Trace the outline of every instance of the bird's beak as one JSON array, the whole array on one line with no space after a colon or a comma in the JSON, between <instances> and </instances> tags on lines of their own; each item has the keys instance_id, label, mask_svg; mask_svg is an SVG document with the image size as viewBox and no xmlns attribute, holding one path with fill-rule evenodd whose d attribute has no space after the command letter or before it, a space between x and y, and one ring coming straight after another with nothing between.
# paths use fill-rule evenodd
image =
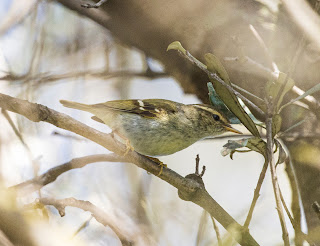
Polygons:
<instances>
[{"instance_id":1,"label":"bird's beak","mask_svg":"<svg viewBox=\"0 0 320 246\"><path fill-rule=\"evenodd\" d=\"M223 127L228 131L233 132L239 134L243 134L243 133L237 130L229 125L227 125Z\"/></svg>"}]
</instances>

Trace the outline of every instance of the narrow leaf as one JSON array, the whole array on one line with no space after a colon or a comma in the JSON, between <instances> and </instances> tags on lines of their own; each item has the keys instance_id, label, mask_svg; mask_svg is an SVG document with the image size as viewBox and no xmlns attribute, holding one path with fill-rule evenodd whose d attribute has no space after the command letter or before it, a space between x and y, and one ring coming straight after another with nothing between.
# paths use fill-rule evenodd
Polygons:
<instances>
[{"instance_id":1,"label":"narrow leaf","mask_svg":"<svg viewBox=\"0 0 320 246\"><path fill-rule=\"evenodd\" d=\"M244 110L240 104L236 96L231 92L223 85L215 80L215 77L209 76L210 81L211 81L216 92L220 98L230 110L255 137L261 137L256 127L254 122L252 120ZM219 59L212 54L208 53L205 57L207 68L210 72L215 73L228 84L231 85L229 77L225 69Z\"/></svg>"},{"instance_id":2,"label":"narrow leaf","mask_svg":"<svg viewBox=\"0 0 320 246\"><path fill-rule=\"evenodd\" d=\"M176 50L180 51L185 55L186 55L186 51L183 47L179 41L175 41L170 44L169 45L167 48L167 51L172 50Z\"/></svg>"},{"instance_id":3,"label":"narrow leaf","mask_svg":"<svg viewBox=\"0 0 320 246\"><path fill-rule=\"evenodd\" d=\"M238 118L227 108L223 102L219 97L215 91L213 86L211 82L208 82L207 85L209 93L209 99L212 105L213 105L227 117L231 124L240 124L240 122Z\"/></svg>"},{"instance_id":4,"label":"narrow leaf","mask_svg":"<svg viewBox=\"0 0 320 246\"><path fill-rule=\"evenodd\" d=\"M247 144L246 147L261 154L266 158L266 142L261 139L262 138L254 137L256 138L251 138L249 139Z\"/></svg>"},{"instance_id":5,"label":"narrow leaf","mask_svg":"<svg viewBox=\"0 0 320 246\"><path fill-rule=\"evenodd\" d=\"M278 159L276 165L281 164L284 162L285 162L285 161L288 157L283 147L282 148L282 144L279 141L275 139L275 143L278 147L279 154Z\"/></svg>"},{"instance_id":6,"label":"narrow leaf","mask_svg":"<svg viewBox=\"0 0 320 246\"><path fill-rule=\"evenodd\" d=\"M281 73L280 71L280 73L277 80L273 82L269 82L267 85L267 91L268 95L274 99L274 101L279 93L279 98L277 103L277 107L276 109L278 110L281 104L286 93L292 89L295 83L292 78L287 78L287 76L285 73ZM281 87L285 84L284 88Z\"/></svg>"},{"instance_id":7,"label":"narrow leaf","mask_svg":"<svg viewBox=\"0 0 320 246\"><path fill-rule=\"evenodd\" d=\"M285 107L291 104L308 96L319 91L320 91L320 83L316 85L315 86L308 90L304 93L298 97L294 99L288 103L282 106L281 109L281 110Z\"/></svg>"}]
</instances>

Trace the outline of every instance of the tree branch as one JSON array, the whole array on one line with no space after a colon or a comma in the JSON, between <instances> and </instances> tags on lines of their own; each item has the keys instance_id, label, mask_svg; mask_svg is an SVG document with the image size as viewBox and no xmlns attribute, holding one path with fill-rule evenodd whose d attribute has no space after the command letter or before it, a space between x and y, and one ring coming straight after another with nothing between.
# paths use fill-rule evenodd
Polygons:
<instances>
[{"instance_id":1,"label":"tree branch","mask_svg":"<svg viewBox=\"0 0 320 246\"><path fill-rule=\"evenodd\" d=\"M266 121L267 137L267 155L271 172L272 182L275 198L276 202L276 206L280 222L282 229L282 235L284 243L285 246L289 246L290 245L289 241L289 237L285 221L281 203L280 194L278 183L278 180L275 167L275 163L273 153L273 149L274 143L272 135L272 118L268 117Z\"/></svg>"},{"instance_id":2,"label":"tree branch","mask_svg":"<svg viewBox=\"0 0 320 246\"><path fill-rule=\"evenodd\" d=\"M52 168L43 174L27 181L21 183L10 187L10 189L13 189L19 192L19 194L26 195L39 189L48 184L53 182L62 174L70 170L83 167L89 164L97 162L127 162L127 158L113 154L102 154L100 155L93 155L77 158L75 158L68 162L58 166Z\"/></svg>"},{"instance_id":3,"label":"tree branch","mask_svg":"<svg viewBox=\"0 0 320 246\"><path fill-rule=\"evenodd\" d=\"M125 216L124 213L117 213L117 217L111 213L107 213L88 201L78 200L74 198L57 199L51 198L38 198L31 204L26 205L25 208L42 208L43 205L50 205L55 207L58 211L61 217L65 216L65 208L68 206L82 209L82 210L90 212L97 222L101 223L102 225L110 227L117 236L122 243L126 243L123 245L133 245L129 243L133 241L136 242L142 238L146 238L141 230L138 226L134 226L132 221L129 216Z\"/></svg>"},{"instance_id":4,"label":"tree branch","mask_svg":"<svg viewBox=\"0 0 320 246\"><path fill-rule=\"evenodd\" d=\"M104 79L109 79L117 77L142 77L152 79L170 76L164 72L156 72L149 69L145 71L116 71L112 72L103 70L94 70L78 71L59 74L51 74L47 72L39 73L40 74L30 75L29 73L25 74L19 75L12 73L8 73L0 78L0 80L11 81L19 81L19 83L23 83L30 80L33 80L39 82L35 84L43 84L48 82L52 82L79 77L84 77L82 76Z\"/></svg>"},{"instance_id":5,"label":"tree branch","mask_svg":"<svg viewBox=\"0 0 320 246\"><path fill-rule=\"evenodd\" d=\"M247 216L246 220L244 224L244 228L248 229L249 225L251 221L254 209L257 201L260 195L259 193L263 182L265 177L266 172L268 167L268 163L269 162L265 161L264 165L259 177L254 193L253 199Z\"/></svg>"},{"instance_id":6,"label":"tree branch","mask_svg":"<svg viewBox=\"0 0 320 246\"><path fill-rule=\"evenodd\" d=\"M58 127L78 134L94 142L119 155L121 155L126 152L126 146L123 144L118 142L109 134L103 133L88 126L64 114L60 113L45 106L5 95L0 93L0 107L7 110L20 114L32 121L37 122L43 121L54 125ZM236 229L237 233L241 232L241 238L235 237L236 240L242 245L258 245L258 244L248 231L243 230L243 227L234 220L209 194L203 187L193 180L185 178L168 168L164 168L162 174L158 177L175 187L180 191L189 194L191 198L190 201L200 206L207 211L225 228L231 233L234 233L234 229ZM125 157L128 161L149 172L155 175L158 175L160 170L160 166L148 158L134 151L130 151Z\"/></svg>"}]
</instances>

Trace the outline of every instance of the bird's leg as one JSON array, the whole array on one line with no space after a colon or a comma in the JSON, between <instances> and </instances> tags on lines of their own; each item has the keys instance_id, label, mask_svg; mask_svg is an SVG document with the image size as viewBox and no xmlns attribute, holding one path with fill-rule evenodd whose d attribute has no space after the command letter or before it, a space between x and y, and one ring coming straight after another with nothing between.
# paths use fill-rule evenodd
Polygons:
<instances>
[{"instance_id":1,"label":"bird's leg","mask_svg":"<svg viewBox=\"0 0 320 246\"><path fill-rule=\"evenodd\" d=\"M146 156L146 157L156 163L160 166L160 172L155 176L160 176L162 174L163 168L167 168L167 164L164 164L163 162L156 158L148 156Z\"/></svg>"},{"instance_id":2,"label":"bird's leg","mask_svg":"<svg viewBox=\"0 0 320 246\"><path fill-rule=\"evenodd\" d=\"M122 135L116 130L113 130L111 133L112 136L115 140L115 134L121 138L121 139L125 141L126 149L123 155L124 156L126 156L129 152L130 151L134 151L134 149L131 144L129 139L128 139Z\"/></svg>"}]
</instances>

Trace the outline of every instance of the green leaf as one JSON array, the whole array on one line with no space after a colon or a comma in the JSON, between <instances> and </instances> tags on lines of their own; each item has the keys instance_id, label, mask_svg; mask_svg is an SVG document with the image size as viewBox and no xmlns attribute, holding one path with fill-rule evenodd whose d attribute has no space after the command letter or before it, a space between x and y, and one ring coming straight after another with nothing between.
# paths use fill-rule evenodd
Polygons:
<instances>
[{"instance_id":1,"label":"green leaf","mask_svg":"<svg viewBox=\"0 0 320 246\"><path fill-rule=\"evenodd\" d=\"M279 114L275 114L272 119L272 137L273 137L280 131L282 122L282 118Z\"/></svg>"},{"instance_id":2,"label":"green leaf","mask_svg":"<svg viewBox=\"0 0 320 246\"><path fill-rule=\"evenodd\" d=\"M209 75L210 82L211 81L216 92L220 98L230 110L242 123L255 137L261 137L253 121L244 110L240 104L236 96L231 92L223 85L221 83L217 82L215 78ZM208 53L205 57L207 68L210 72L215 73L227 84L231 85L229 77L225 69L219 59L212 54Z\"/></svg>"},{"instance_id":3,"label":"green leaf","mask_svg":"<svg viewBox=\"0 0 320 246\"><path fill-rule=\"evenodd\" d=\"M167 51L172 50L177 50L181 52L185 55L186 55L186 51L183 47L179 41L176 41L172 42L172 43L168 45L167 50Z\"/></svg>"},{"instance_id":4,"label":"green leaf","mask_svg":"<svg viewBox=\"0 0 320 246\"><path fill-rule=\"evenodd\" d=\"M227 108L223 102L219 97L215 91L213 86L211 82L208 82L207 85L209 93L209 99L212 105L213 105L227 117L231 124L240 124L240 122L238 118Z\"/></svg>"},{"instance_id":5,"label":"green leaf","mask_svg":"<svg viewBox=\"0 0 320 246\"><path fill-rule=\"evenodd\" d=\"M266 158L266 151L267 147L266 146L266 142L261 139L261 138L256 137L254 138L250 138L248 142L246 147L261 154Z\"/></svg>"},{"instance_id":6,"label":"green leaf","mask_svg":"<svg viewBox=\"0 0 320 246\"><path fill-rule=\"evenodd\" d=\"M278 153L279 151L278 159L276 165L280 164L284 162L285 162L288 157L283 147L282 148L282 144L279 141L275 139L275 143L278 147Z\"/></svg>"},{"instance_id":7,"label":"green leaf","mask_svg":"<svg viewBox=\"0 0 320 246\"><path fill-rule=\"evenodd\" d=\"M288 103L282 106L280 110L281 110L285 107L291 104L308 96L319 91L320 91L320 83L316 85L315 86L308 90L304 93L298 97L294 99Z\"/></svg>"},{"instance_id":8,"label":"green leaf","mask_svg":"<svg viewBox=\"0 0 320 246\"><path fill-rule=\"evenodd\" d=\"M292 78L287 78L287 74L283 73L280 72L277 80L273 82L272 81L268 83L266 88L267 92L268 95L275 100L279 93L279 98L276 107L276 112L278 112L278 110L281 104L286 93L292 89L295 83ZM284 88L281 87L285 84Z\"/></svg>"}]
</instances>

